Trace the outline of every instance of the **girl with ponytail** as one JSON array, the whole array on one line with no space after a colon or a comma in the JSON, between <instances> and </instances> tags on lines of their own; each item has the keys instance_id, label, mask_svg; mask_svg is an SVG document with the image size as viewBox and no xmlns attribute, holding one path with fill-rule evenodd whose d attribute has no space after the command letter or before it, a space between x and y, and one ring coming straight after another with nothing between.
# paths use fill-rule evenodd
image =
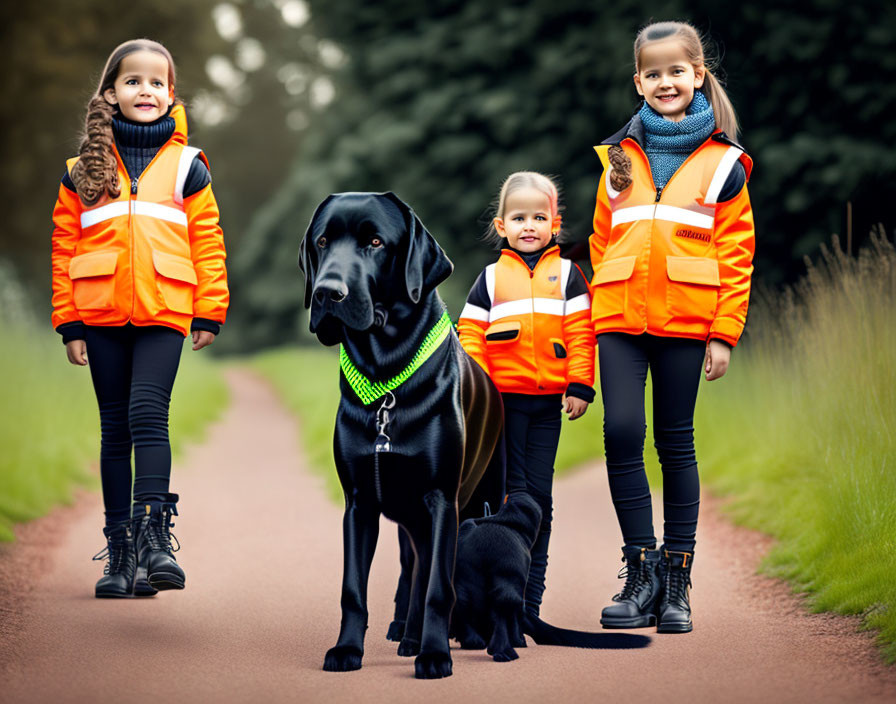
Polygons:
<instances>
[{"instance_id":1,"label":"girl with ponytail","mask_svg":"<svg viewBox=\"0 0 896 704\"><path fill-rule=\"evenodd\" d=\"M694 27L680 21L648 24L638 34L634 44L634 86L645 102L623 129L595 148L606 170L599 183L590 248L594 274L592 282L592 322L597 336L606 456L611 494L623 537L624 586L602 613L601 622L605 628L629 628L656 625L659 632L681 633L693 630L689 597L699 502L699 482L693 439L693 419L701 366L709 382L724 375L746 320L754 247L753 217L746 185L753 162L735 141L739 127L732 104L707 63L703 42ZM651 494L644 468L645 412L644 395L648 369L652 377L654 439L663 471L664 543L658 550L652 520Z\"/></svg>"},{"instance_id":2,"label":"girl with ponytail","mask_svg":"<svg viewBox=\"0 0 896 704\"><path fill-rule=\"evenodd\" d=\"M174 557L169 529L179 496L169 492L171 456L168 432L168 407L185 335L191 334L194 351L211 344L224 321L229 299L224 261L225 251L207 162L200 151L187 145L186 117L175 91L175 66L168 49L156 42L139 38L119 45L109 56L96 91L89 103L79 156L68 161L53 215L55 228L52 236L53 324L62 337L70 363L89 367L100 411L101 437L100 467L105 511L106 548L94 558L109 561L94 593L98 597L152 596L159 590L184 588L186 575Z\"/></svg>"}]
</instances>

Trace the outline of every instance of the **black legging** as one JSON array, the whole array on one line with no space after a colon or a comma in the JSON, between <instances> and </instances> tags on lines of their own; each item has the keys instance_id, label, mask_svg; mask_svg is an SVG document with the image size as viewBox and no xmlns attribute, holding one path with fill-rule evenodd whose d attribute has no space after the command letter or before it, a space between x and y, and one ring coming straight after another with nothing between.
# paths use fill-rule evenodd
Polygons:
<instances>
[{"instance_id":1,"label":"black legging","mask_svg":"<svg viewBox=\"0 0 896 704\"><path fill-rule=\"evenodd\" d=\"M507 492L525 490L536 500L542 511L542 521L536 541L531 551L531 565L525 593L526 609L531 613L538 614L545 586L545 579L552 520L552 487L555 461L561 429L562 396L558 394L544 395L534 395L503 393L505 415L505 438L507 454Z\"/></svg>"},{"instance_id":2,"label":"black legging","mask_svg":"<svg viewBox=\"0 0 896 704\"><path fill-rule=\"evenodd\" d=\"M163 501L168 490L171 466L171 454L168 432L168 414L170 397L185 337L176 330L161 326L138 327L128 324L124 326L87 326L86 341L90 371L99 407L101 426L100 470L107 524L129 520L131 512L132 490L131 455L133 446L135 462L133 497L135 501Z\"/></svg>"},{"instance_id":3,"label":"black legging","mask_svg":"<svg viewBox=\"0 0 896 704\"><path fill-rule=\"evenodd\" d=\"M698 340L659 337L646 334L603 333L597 338L601 389L604 407L604 438L610 489L625 546L653 547L656 542L653 528L651 497L643 460L645 433L645 386L648 367L653 381L653 412L654 440L663 472L664 544L670 550L692 552L694 547L699 505L699 480L693 440L693 417L701 370L705 352L705 343Z\"/></svg>"}]
</instances>

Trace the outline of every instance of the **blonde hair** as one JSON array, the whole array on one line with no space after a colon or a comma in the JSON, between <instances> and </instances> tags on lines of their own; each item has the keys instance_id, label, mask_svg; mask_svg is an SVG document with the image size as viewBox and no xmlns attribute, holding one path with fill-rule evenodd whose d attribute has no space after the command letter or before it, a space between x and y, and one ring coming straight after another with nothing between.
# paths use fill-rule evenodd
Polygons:
<instances>
[{"instance_id":1,"label":"blonde hair","mask_svg":"<svg viewBox=\"0 0 896 704\"><path fill-rule=\"evenodd\" d=\"M529 171L519 171L511 174L503 181L495 208L494 218L504 218L507 197L514 192L524 188L534 188L547 196L550 202L552 220L559 218L559 188L552 178L537 172ZM497 246L502 241L492 220L485 236L486 240ZM555 232L555 237L560 237L560 231Z\"/></svg>"},{"instance_id":2,"label":"blonde hair","mask_svg":"<svg viewBox=\"0 0 896 704\"><path fill-rule=\"evenodd\" d=\"M705 66L705 77L702 90L712 106L717 127L721 129L731 138L736 138L739 130L739 126L734 108L723 87L713 73L718 67L717 60L707 61L704 41L693 26L686 22L668 21L648 24L639 31L634 42L634 57L636 73L640 71L640 56L642 48L649 43L673 38L679 40L686 53L691 64L696 67Z\"/></svg>"}]
</instances>

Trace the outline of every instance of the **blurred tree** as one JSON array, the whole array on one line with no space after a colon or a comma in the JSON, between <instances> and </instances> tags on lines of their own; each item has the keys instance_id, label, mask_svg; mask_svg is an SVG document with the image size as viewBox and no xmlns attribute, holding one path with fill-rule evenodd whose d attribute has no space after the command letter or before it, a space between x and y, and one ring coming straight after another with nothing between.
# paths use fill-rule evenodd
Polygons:
<instances>
[{"instance_id":1,"label":"blurred tree","mask_svg":"<svg viewBox=\"0 0 896 704\"><path fill-rule=\"evenodd\" d=\"M489 206L504 176L523 167L560 176L565 192L565 228L572 239L587 238L600 166L590 147L619 128L640 105L632 83L632 42L637 29L649 19L686 18L719 43L724 78L743 125L743 143L758 163L750 186L758 227L757 276L773 283L794 277L802 269L801 257L844 226L845 201L855 202L855 234L865 234L872 222L896 223L889 209L896 172L896 123L884 118L896 109L896 84L882 79L896 63L896 6L883 0L845 5L832 0L731 5L720 15L718 2L639 2L624 0L602 5L574 0L535 0L499 4L434 1L423 8L392 0L363 4L353 0L311 1L314 31L337 42L350 58L336 80L337 100L314 119L290 176L252 223L249 242L238 255L237 272L255 279L247 296L248 342L260 344L294 337L301 298L295 265L298 240L316 204L329 192L344 190L393 190L410 203L459 266L442 291L455 315L477 269L495 255L476 240L489 220Z\"/></svg>"}]
</instances>

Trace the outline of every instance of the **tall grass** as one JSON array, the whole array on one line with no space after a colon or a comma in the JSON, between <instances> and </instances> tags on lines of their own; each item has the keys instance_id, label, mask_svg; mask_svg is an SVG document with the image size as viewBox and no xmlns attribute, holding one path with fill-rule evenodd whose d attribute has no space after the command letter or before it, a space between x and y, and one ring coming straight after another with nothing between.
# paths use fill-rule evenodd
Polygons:
<instances>
[{"instance_id":1,"label":"tall grass","mask_svg":"<svg viewBox=\"0 0 896 704\"><path fill-rule=\"evenodd\" d=\"M0 316L3 344L0 348L0 363L5 381L3 405L0 422L0 541L13 540L13 524L41 516L57 505L69 502L77 486L99 488L98 464L100 437L98 411L88 368L69 365L59 337L47 324L39 326L26 314ZM171 418L172 449L176 453L186 441L197 439L206 425L226 406L228 395L226 385L216 365L207 359L201 359L186 345L172 397Z\"/></svg>"},{"instance_id":2,"label":"tall grass","mask_svg":"<svg viewBox=\"0 0 896 704\"><path fill-rule=\"evenodd\" d=\"M733 497L729 509L738 521L771 534L778 541L763 565L768 572L789 579L796 590L808 593L812 609L863 615L866 626L877 629L887 659L896 661L896 248L877 232L855 259L842 252L836 239L799 285L778 295L766 293L751 308L750 336L734 355L728 376L701 389L695 422L702 478L716 491Z\"/></svg>"}]
</instances>

